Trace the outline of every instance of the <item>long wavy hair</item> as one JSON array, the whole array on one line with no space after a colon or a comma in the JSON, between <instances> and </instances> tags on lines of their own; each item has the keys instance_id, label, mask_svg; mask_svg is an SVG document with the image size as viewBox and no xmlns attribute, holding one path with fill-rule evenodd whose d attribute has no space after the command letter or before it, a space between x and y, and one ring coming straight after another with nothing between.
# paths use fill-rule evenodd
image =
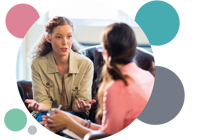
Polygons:
<instances>
[{"instance_id":1,"label":"long wavy hair","mask_svg":"<svg viewBox=\"0 0 200 140\"><path fill-rule=\"evenodd\" d=\"M107 84L112 80L116 81L117 80L122 80L126 86L128 85L127 78L129 78L129 76L127 75L123 75L119 68L115 65L117 64L121 64L125 65L133 61L134 55L135 57L136 48L137 44L135 34L131 27L124 23L115 23L108 26L103 30L102 35L102 41L104 49L107 50L107 51L110 56L110 58L103 66L101 74L102 82L99 88L98 93L98 97L99 105L96 116L96 122L100 124L101 124L102 117L103 113L103 98L104 90Z\"/></svg>"},{"instance_id":2,"label":"long wavy hair","mask_svg":"<svg viewBox=\"0 0 200 140\"><path fill-rule=\"evenodd\" d=\"M29 54L29 57L32 59L39 57L44 56L50 52L51 50L52 52L52 47L51 43L49 43L46 39L46 34L43 34L39 42L33 49ZM45 26L45 30L47 34L52 34L54 29L58 26L66 25L70 25L72 29L72 30L74 34L74 27L71 21L65 17L59 16L54 17L53 19L49 20L49 21ZM75 52L81 54L79 51L79 45L77 41L76 43L75 39L72 44L72 45L71 49Z\"/></svg>"}]
</instances>

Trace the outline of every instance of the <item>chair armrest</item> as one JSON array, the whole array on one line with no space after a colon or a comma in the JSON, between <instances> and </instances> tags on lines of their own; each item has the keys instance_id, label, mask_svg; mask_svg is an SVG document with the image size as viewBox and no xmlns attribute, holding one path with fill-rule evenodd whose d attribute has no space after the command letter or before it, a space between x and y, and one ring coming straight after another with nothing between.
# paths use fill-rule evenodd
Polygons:
<instances>
[{"instance_id":1,"label":"chair armrest","mask_svg":"<svg viewBox=\"0 0 200 140\"><path fill-rule=\"evenodd\" d=\"M23 80L19 80L21 81L17 81L17 84L20 95L26 107L29 111L31 114L32 111L28 108L28 104L26 103L25 102L26 99L33 99L32 83L31 81Z\"/></svg>"},{"instance_id":2,"label":"chair armrest","mask_svg":"<svg viewBox=\"0 0 200 140\"><path fill-rule=\"evenodd\" d=\"M94 140L104 138L112 135L112 134L101 132L103 131L93 131L85 135L84 139L82 140Z\"/></svg>"}]
</instances>

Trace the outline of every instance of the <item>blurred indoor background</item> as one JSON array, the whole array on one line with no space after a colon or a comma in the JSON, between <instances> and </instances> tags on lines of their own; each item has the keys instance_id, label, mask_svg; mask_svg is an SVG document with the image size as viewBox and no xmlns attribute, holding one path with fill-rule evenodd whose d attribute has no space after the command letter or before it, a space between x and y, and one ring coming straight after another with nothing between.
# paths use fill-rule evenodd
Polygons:
<instances>
[{"instance_id":1,"label":"blurred indoor background","mask_svg":"<svg viewBox=\"0 0 200 140\"><path fill-rule=\"evenodd\" d=\"M27 61L27 55L33 48L37 43L45 32L44 31L44 26L48 21L50 19L55 16L65 16L73 22L75 31L74 36L77 41L85 47L93 46L100 44L100 36L102 31L106 26L115 22L124 22L131 26L134 31L136 35L138 46L143 48L148 51L152 52L149 42L142 30L133 19L126 14L122 11L116 8L109 5L105 5L104 3L89 2L91 3L79 3L75 8L72 6L63 5L57 8L51 10L42 16L34 23L27 33L22 42L18 53L16 69L16 77L17 81L20 80L31 80L31 70L30 65Z\"/></svg>"}]
</instances>

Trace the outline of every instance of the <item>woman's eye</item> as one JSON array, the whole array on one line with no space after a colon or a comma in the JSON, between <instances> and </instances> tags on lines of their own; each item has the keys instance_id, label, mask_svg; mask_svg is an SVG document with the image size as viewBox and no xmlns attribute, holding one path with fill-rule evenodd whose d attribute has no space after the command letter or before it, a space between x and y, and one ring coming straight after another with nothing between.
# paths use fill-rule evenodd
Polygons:
<instances>
[{"instance_id":1,"label":"woman's eye","mask_svg":"<svg viewBox=\"0 0 200 140\"><path fill-rule=\"evenodd\" d=\"M68 36L67 37L67 38L71 38L73 36L70 35ZM61 38L61 36L56 36L56 38Z\"/></svg>"}]
</instances>

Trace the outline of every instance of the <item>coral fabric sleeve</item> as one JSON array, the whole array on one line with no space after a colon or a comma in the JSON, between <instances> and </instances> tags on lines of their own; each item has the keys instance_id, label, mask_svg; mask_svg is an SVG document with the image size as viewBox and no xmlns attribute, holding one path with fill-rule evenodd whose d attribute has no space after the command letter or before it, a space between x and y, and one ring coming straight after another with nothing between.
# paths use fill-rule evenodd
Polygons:
<instances>
[{"instance_id":1,"label":"coral fabric sleeve","mask_svg":"<svg viewBox=\"0 0 200 140\"><path fill-rule=\"evenodd\" d=\"M139 68L137 66L135 63L129 63L122 68L122 73L130 76L131 77L128 81L128 86L125 86L125 85L122 80L113 81L108 84L105 89L103 100L103 110L102 127L98 130L108 133L116 133L120 131L126 127L136 119L142 111L146 105L150 97L153 88L154 82L154 78L150 73Z\"/></svg>"}]
</instances>

